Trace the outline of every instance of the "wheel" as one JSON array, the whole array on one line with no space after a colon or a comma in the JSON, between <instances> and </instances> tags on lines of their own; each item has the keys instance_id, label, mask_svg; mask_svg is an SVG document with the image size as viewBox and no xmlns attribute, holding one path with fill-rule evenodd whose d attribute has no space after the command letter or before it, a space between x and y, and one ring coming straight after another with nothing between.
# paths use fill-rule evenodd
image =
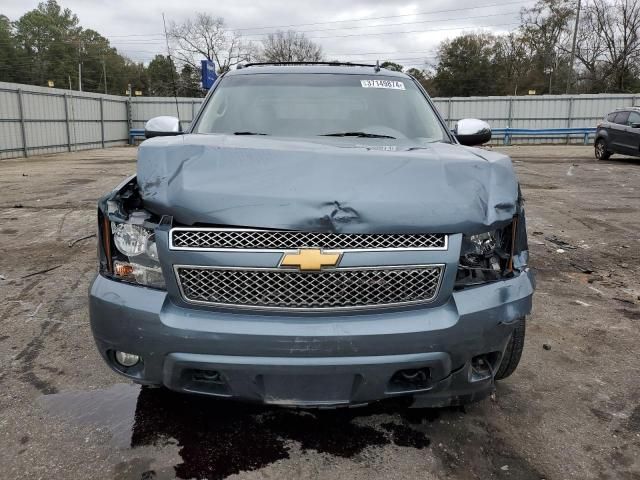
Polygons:
<instances>
[{"instance_id":1,"label":"wheel","mask_svg":"<svg viewBox=\"0 0 640 480\"><path fill-rule=\"evenodd\" d=\"M611 152L608 151L606 143L604 139L601 138L596 141L595 146L595 155L597 159L602 160L606 160L611 157Z\"/></svg>"},{"instance_id":2,"label":"wheel","mask_svg":"<svg viewBox=\"0 0 640 480\"><path fill-rule=\"evenodd\" d=\"M516 369L520 360L524 346L525 334L526 327L525 316L519 320L505 351L499 367L494 379L501 380L511 375Z\"/></svg>"}]
</instances>

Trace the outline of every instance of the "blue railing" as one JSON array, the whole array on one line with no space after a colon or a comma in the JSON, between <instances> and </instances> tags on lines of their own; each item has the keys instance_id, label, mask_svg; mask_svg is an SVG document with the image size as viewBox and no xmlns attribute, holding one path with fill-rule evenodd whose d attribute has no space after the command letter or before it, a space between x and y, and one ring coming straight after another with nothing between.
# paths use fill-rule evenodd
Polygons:
<instances>
[{"instance_id":1,"label":"blue railing","mask_svg":"<svg viewBox=\"0 0 640 480\"><path fill-rule=\"evenodd\" d=\"M133 146L135 138L141 137L144 138L145 134L145 133L144 129L130 129L129 132L129 144Z\"/></svg>"},{"instance_id":2,"label":"blue railing","mask_svg":"<svg viewBox=\"0 0 640 480\"><path fill-rule=\"evenodd\" d=\"M498 128L492 129L492 138L503 138L503 145L511 145L511 141L513 136L522 137L536 137L555 138L564 137L568 138L577 136L582 137L585 145L589 144L589 137L595 134L597 128L558 128L536 129L512 128Z\"/></svg>"}]
</instances>

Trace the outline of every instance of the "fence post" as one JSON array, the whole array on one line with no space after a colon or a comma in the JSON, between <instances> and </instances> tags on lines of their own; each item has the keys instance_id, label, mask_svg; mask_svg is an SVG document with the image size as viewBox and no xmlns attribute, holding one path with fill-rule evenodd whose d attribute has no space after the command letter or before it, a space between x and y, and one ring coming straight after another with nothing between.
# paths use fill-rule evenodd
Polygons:
<instances>
[{"instance_id":1,"label":"fence post","mask_svg":"<svg viewBox=\"0 0 640 480\"><path fill-rule=\"evenodd\" d=\"M507 127L506 125L507 130L505 134L504 140L504 144L507 145L511 145L511 136L508 132L508 129L512 128L513 116L513 96L509 96Z\"/></svg>"},{"instance_id":2,"label":"fence post","mask_svg":"<svg viewBox=\"0 0 640 480\"><path fill-rule=\"evenodd\" d=\"M572 119L573 101L574 99L572 95L568 100L569 102L568 109L567 128L571 128ZM570 136L568 133L566 139L566 144L569 145L570 143Z\"/></svg>"},{"instance_id":3,"label":"fence post","mask_svg":"<svg viewBox=\"0 0 640 480\"><path fill-rule=\"evenodd\" d=\"M448 99L447 124L447 125L450 130L452 127L451 123L452 103L452 99L450 96Z\"/></svg>"},{"instance_id":4,"label":"fence post","mask_svg":"<svg viewBox=\"0 0 640 480\"><path fill-rule=\"evenodd\" d=\"M195 115L195 103L193 100L191 103L191 123L193 123Z\"/></svg>"},{"instance_id":5,"label":"fence post","mask_svg":"<svg viewBox=\"0 0 640 480\"><path fill-rule=\"evenodd\" d=\"M104 98L100 97L100 113L101 135L101 145L104 150L105 147L105 139L104 118Z\"/></svg>"},{"instance_id":6,"label":"fence post","mask_svg":"<svg viewBox=\"0 0 640 480\"><path fill-rule=\"evenodd\" d=\"M17 89L18 101L18 105L20 120L22 141L23 153L24 157L28 157L28 148L26 135L25 124L22 89Z\"/></svg>"},{"instance_id":7,"label":"fence post","mask_svg":"<svg viewBox=\"0 0 640 480\"><path fill-rule=\"evenodd\" d=\"M130 132L132 128L132 101L130 97L126 102L127 120L127 128L128 132L127 132L129 140L129 145L133 145L133 138L130 133Z\"/></svg>"},{"instance_id":8,"label":"fence post","mask_svg":"<svg viewBox=\"0 0 640 480\"><path fill-rule=\"evenodd\" d=\"M64 105L65 121L66 127L67 145L68 151L71 152L71 137L70 132L69 115L68 100L68 96L66 92L64 95Z\"/></svg>"}]
</instances>

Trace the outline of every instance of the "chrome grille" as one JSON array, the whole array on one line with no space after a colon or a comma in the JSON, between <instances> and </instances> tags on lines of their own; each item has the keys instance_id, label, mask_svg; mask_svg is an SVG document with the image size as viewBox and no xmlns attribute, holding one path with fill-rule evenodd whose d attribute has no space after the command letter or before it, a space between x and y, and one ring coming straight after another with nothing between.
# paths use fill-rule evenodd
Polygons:
<instances>
[{"instance_id":1,"label":"chrome grille","mask_svg":"<svg viewBox=\"0 0 640 480\"><path fill-rule=\"evenodd\" d=\"M430 302L437 296L444 266L440 265L325 270L318 272L301 272L296 270L179 266L174 267L183 297L187 302L225 306L285 309L337 309L374 307Z\"/></svg>"},{"instance_id":2,"label":"chrome grille","mask_svg":"<svg viewBox=\"0 0 640 480\"><path fill-rule=\"evenodd\" d=\"M288 231L227 229L204 228L200 229L186 228L176 228L171 231L171 249L193 249L197 250L216 249L261 249L288 250L309 247L346 250L355 249L420 249L443 250L447 248L447 236L442 234L361 234L323 233Z\"/></svg>"}]
</instances>

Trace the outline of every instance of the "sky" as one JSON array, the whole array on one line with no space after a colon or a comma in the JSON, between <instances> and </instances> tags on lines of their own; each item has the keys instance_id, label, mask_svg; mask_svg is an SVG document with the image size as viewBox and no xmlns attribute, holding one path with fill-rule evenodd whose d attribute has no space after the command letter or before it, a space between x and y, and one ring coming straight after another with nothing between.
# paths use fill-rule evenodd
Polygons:
<instances>
[{"instance_id":1,"label":"sky","mask_svg":"<svg viewBox=\"0 0 640 480\"><path fill-rule=\"evenodd\" d=\"M58 0L59 4L71 10L78 16L82 27L94 29L109 39L119 52L134 60L147 63L157 54L166 54L162 18L163 11L168 22L181 22L197 12L206 12L217 17L223 17L229 28L238 31L248 41L258 42L270 32L289 29L301 32L321 46L327 59L357 62L394 61L408 67L436 63L436 49L440 42L463 33L482 31L499 34L514 30L519 22L520 8L534 5L535 0L461 0L454 2L447 0L416 1L390 0L230 0L226 1L180 0ZM1 0L0 13L14 20L37 6L39 0Z\"/></svg>"}]
</instances>

